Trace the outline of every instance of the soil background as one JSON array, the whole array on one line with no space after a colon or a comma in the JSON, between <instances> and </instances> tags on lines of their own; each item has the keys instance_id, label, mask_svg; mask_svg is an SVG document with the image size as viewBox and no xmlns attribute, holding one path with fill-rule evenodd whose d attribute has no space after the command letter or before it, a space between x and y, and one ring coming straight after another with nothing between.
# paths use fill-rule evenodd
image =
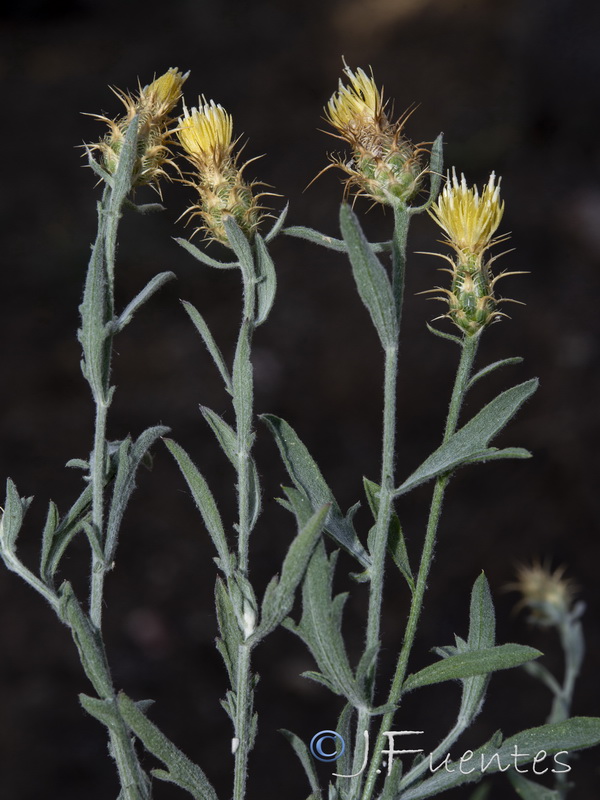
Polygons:
<instances>
[{"instance_id":1,"label":"soil background","mask_svg":"<svg viewBox=\"0 0 600 800\"><path fill-rule=\"evenodd\" d=\"M87 458L92 440L92 405L79 368L78 311L99 191L76 146L100 138L103 126L79 112L120 114L119 103L108 86L134 89L172 66L192 71L184 90L190 106L201 93L229 109L249 157L266 154L247 170L290 200L289 221L336 235L341 184L333 169L304 191L338 143L323 134L322 108L336 87L343 63L372 69L398 112L417 103L407 131L414 141L430 141L443 129L447 160L480 186L494 169L501 178L513 251L501 259L502 268L529 272L502 282L501 291L524 302L485 334L479 363L522 354L526 362L485 379L469 399L466 415L506 387L538 374L542 386L496 443L528 447L535 458L471 468L458 474L450 487L413 668L430 663L430 649L466 634L470 586L484 568L497 602L498 640L524 642L544 650L546 666L561 674L560 652L554 634L533 628L513 610L517 597L504 591L518 563L539 559L566 566L587 606L584 622L589 652L574 702L574 714L600 715L598 468L600 209L598 112L600 105L600 4L582 0L325 0L320 2L173 0L169 3L15 0L0 11L2 292L1 313L0 475L12 477L22 495L36 495L19 543L22 559L34 567L48 498L65 511L81 489L80 473L62 467L69 458ZM172 458L158 446L152 472L142 472L125 522L115 570L107 580L106 637L115 683L135 698L155 698L151 716L188 755L202 765L223 798L231 791L230 724L218 702L227 686L215 643L213 549ZM343 509L362 499L362 475L378 479L382 354L343 257L282 236L274 245L280 291L270 320L255 336L257 410L284 416L312 450ZM202 267L172 241L192 231L176 220L190 201L188 189L174 184L164 188L165 214L151 217L128 215L123 222L118 257L118 300L121 307L157 272L171 268L178 276L145 306L117 341L110 436L116 440L159 422L169 426L207 476L229 526L233 521L233 474L197 410L200 403L231 417L219 376L178 300L185 297L202 311L227 356L231 357L240 312L238 276ZM81 710L76 694L90 691L67 631L39 597L5 569L0 574L0 796L9 800L105 800L119 793L102 727ZM335 727L340 702L299 674L314 665L299 641L281 629L257 651L259 733L252 759L249 799L282 796L302 800L309 794L301 768L278 729L289 728L307 740L317 731ZM456 359L455 347L430 335L424 325L439 309L418 293L444 280L436 258L415 254L410 260L399 391L399 476L408 475L439 442ZM252 543L252 572L261 590L279 566L295 527L273 499L287 479L268 431L259 426L256 453L263 482L265 509ZM550 706L548 692L520 671L494 676L487 703L463 749L477 746L499 727L507 734L544 722ZM397 724L425 732L417 747L432 747L451 725L460 689L446 686L411 696ZM381 686L391 674L407 611L407 591L391 569L387 584ZM398 503L413 560L418 558L430 488ZM574 800L597 798L597 749L573 760ZM82 537L71 545L61 571L84 597L88 554ZM365 592L356 586L344 621L353 659L361 643ZM359 202L356 207L372 240L388 239L392 217ZM438 250L433 222L423 216L412 228L409 251ZM491 799L512 796L504 777L493 778ZM157 800L183 796L175 787L155 781ZM340 590L347 589L351 562L341 559ZM356 519L363 534L370 524L363 508ZM468 798L468 786L451 795Z\"/></svg>"}]
</instances>

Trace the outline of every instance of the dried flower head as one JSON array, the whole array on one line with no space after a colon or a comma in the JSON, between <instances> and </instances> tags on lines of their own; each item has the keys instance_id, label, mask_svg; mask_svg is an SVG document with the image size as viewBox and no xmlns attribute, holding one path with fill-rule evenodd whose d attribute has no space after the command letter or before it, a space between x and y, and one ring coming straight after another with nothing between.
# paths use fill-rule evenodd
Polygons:
<instances>
[{"instance_id":1,"label":"dried flower head","mask_svg":"<svg viewBox=\"0 0 600 800\"><path fill-rule=\"evenodd\" d=\"M370 77L360 68L354 72L345 65L344 72L350 83L346 85L340 80L338 90L330 99L325 110L326 119L337 132L336 136L348 142L352 150L351 158L332 156L332 166L339 167L348 175L346 182L346 193L355 190L357 194L366 196L379 203L390 205L398 202L406 203L418 192L425 171L420 160L425 148L415 146L402 134L408 113L393 123L387 116L383 99L383 91L378 88L372 76Z\"/></svg>"},{"instance_id":2,"label":"dried flower head","mask_svg":"<svg viewBox=\"0 0 600 800\"><path fill-rule=\"evenodd\" d=\"M249 184L241 177L246 163L241 168L237 166L237 156L234 151L237 140L233 141L233 128L232 117L219 105L200 97L199 107L189 110L184 107L184 116L179 120L178 137L187 159L195 169L192 178L183 182L197 189L200 200L184 212L193 217L200 216L204 223L199 227L209 238L228 244L224 221L225 216L232 216L247 236L251 239L260 223L263 209L257 202L265 193L255 196L253 192L254 183Z\"/></svg>"},{"instance_id":3,"label":"dried flower head","mask_svg":"<svg viewBox=\"0 0 600 800\"><path fill-rule=\"evenodd\" d=\"M508 235L495 236L504 212L504 203L500 198L500 180L496 183L495 173L492 174L480 194L476 186L469 187L463 174L459 180L453 167L452 175L448 174L446 184L437 201L428 212L448 236L444 241L455 251L454 257L433 253L447 261L452 268L444 270L452 274L452 285L450 290L439 287L429 291L441 292L443 296L434 298L448 303L450 309L446 315L468 336L480 333L486 326L505 315L497 310L498 303L516 301L494 298L494 286L500 278L520 273L501 273L494 277L491 271L491 265L498 256L487 259L483 256L490 247L507 239Z\"/></svg>"},{"instance_id":4,"label":"dried flower head","mask_svg":"<svg viewBox=\"0 0 600 800\"><path fill-rule=\"evenodd\" d=\"M537 562L530 565L522 565L517 568L517 581L508 585L507 589L518 591L523 596L516 608L527 607L531 612L531 621L542 626L553 625L565 619L571 610L576 593L576 588L572 580L564 577L565 567L559 567L553 573L548 566Z\"/></svg>"},{"instance_id":5,"label":"dried flower head","mask_svg":"<svg viewBox=\"0 0 600 800\"><path fill-rule=\"evenodd\" d=\"M132 186L151 185L160 192L158 182L160 178L167 175L164 166L173 164L169 147L172 132L168 129L173 120L170 115L182 96L182 86L190 73L183 74L177 68L170 68L167 72L145 87L141 87L135 96L117 89L113 90L125 106L126 114L115 120L99 115L92 115L107 124L110 132L98 143L92 145L87 149L99 151L101 158L101 164L105 171L111 175L116 172L120 155L127 132L136 114L138 119L138 156L132 176Z\"/></svg>"}]
</instances>

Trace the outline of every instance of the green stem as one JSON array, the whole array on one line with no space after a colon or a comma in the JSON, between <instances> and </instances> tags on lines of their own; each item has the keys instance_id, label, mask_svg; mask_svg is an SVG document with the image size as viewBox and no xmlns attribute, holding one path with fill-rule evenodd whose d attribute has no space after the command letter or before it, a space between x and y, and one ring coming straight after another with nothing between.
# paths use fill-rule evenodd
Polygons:
<instances>
[{"instance_id":1,"label":"green stem","mask_svg":"<svg viewBox=\"0 0 600 800\"><path fill-rule=\"evenodd\" d=\"M437 532L445 491L451 475L442 475L436 481L432 498L421 560L403 643L387 703L397 705L400 699L403 684L423 604L423 600L433 556ZM456 376L444 432L443 443L447 442L456 430L458 420L479 342L479 335L463 338L461 357ZM390 730L395 712L391 711L383 715L373 757L366 780L362 800L370 800L374 790L379 764L378 754L383 750L385 742L384 732Z\"/></svg>"},{"instance_id":2,"label":"green stem","mask_svg":"<svg viewBox=\"0 0 600 800\"><path fill-rule=\"evenodd\" d=\"M247 579L249 568L249 541L251 530L250 514L252 485L251 474L252 423L253 409L252 368L250 363L247 379L251 386L241 386L239 380L234 380L234 404L236 415L238 459L237 469L238 511L238 562L237 573ZM253 688L253 679L251 663L251 647L244 643L239 646L235 689L236 699L233 800L245 800L249 752L252 746ZM244 346L243 337L247 337L247 347L250 352L255 323L256 307L256 278L252 264L240 264L243 283L243 316L236 358L241 358L241 350ZM248 629L243 632L246 638L252 634L254 611L244 599L244 620L249 613Z\"/></svg>"},{"instance_id":3,"label":"green stem","mask_svg":"<svg viewBox=\"0 0 600 800\"><path fill-rule=\"evenodd\" d=\"M407 240L410 218L408 210L403 206L394 206L394 229L392 243L392 285L397 322L395 346L387 348L385 352L383 415L382 458L379 499L372 559L365 651L379 649L385 566L393 499L394 481L398 355L398 348L404 291ZM369 729L369 709L361 708L358 713L356 733L356 743L353 762L353 774L357 772L364 756L363 747L363 731ZM370 683L371 703L373 700L377 657L373 661ZM362 777L358 776L356 780L359 791Z\"/></svg>"}]
</instances>

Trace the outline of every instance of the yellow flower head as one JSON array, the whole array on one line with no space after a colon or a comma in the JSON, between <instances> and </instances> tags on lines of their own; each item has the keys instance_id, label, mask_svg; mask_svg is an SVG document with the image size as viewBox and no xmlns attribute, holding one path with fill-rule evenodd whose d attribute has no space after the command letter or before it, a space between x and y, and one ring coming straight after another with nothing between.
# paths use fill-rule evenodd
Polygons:
<instances>
[{"instance_id":1,"label":"yellow flower head","mask_svg":"<svg viewBox=\"0 0 600 800\"><path fill-rule=\"evenodd\" d=\"M203 102L198 108L194 108L190 111L184 107L184 116L180 119L177 133L181 144L185 151L189 160L200 169L206 169L210 167L217 170L230 158L233 146L232 140L233 132L233 126L232 117L222 107L212 101L208 104L203 98Z\"/></svg>"},{"instance_id":2,"label":"yellow flower head","mask_svg":"<svg viewBox=\"0 0 600 800\"><path fill-rule=\"evenodd\" d=\"M517 570L517 581L506 588L520 592L523 596L517 608L528 607L532 613L532 621L542 624L553 624L564 617L571 609L576 592L576 588L572 580L564 577L565 567L559 567L553 573L548 566L537 562L529 566L521 565Z\"/></svg>"},{"instance_id":3,"label":"yellow flower head","mask_svg":"<svg viewBox=\"0 0 600 800\"><path fill-rule=\"evenodd\" d=\"M383 91L378 88L373 77L368 76L360 67L354 72L346 65L343 70L348 80L347 86L340 79L338 89L330 99L325 109L325 118L337 131L336 136L348 142L352 150L352 156L333 156L331 165L340 168L348 175L346 182L346 193L351 189L381 204L407 203L418 191L424 172L421 165L420 157L424 150L414 146L402 133L407 114L395 122L389 120L384 110Z\"/></svg>"},{"instance_id":4,"label":"yellow flower head","mask_svg":"<svg viewBox=\"0 0 600 800\"><path fill-rule=\"evenodd\" d=\"M372 76L370 77L360 68L354 73L347 65L343 70L351 83L346 87L340 78L338 91L331 97L325 110L327 121L340 132L345 139L349 133L357 133L366 125L381 121L383 109L383 92L379 90Z\"/></svg>"},{"instance_id":5,"label":"yellow flower head","mask_svg":"<svg viewBox=\"0 0 600 800\"><path fill-rule=\"evenodd\" d=\"M493 237L500 224L504 210L504 203L499 196L500 182L495 183L495 174L492 173L480 196L476 186L469 188L462 173L460 183L453 167L451 179L448 173L447 182L438 199L432 206L430 214L447 234L449 243L458 251L479 254L494 243Z\"/></svg>"},{"instance_id":6,"label":"yellow flower head","mask_svg":"<svg viewBox=\"0 0 600 800\"><path fill-rule=\"evenodd\" d=\"M186 157L195 169L191 179L184 182L198 190L199 202L191 206L186 213L193 217L200 216L203 221L201 228L209 238L229 245L223 219L232 215L247 237L252 238L260 222L263 209L257 202L258 198L253 195L253 184L248 184L242 177L244 166L237 167L237 156L234 152L233 127L232 117L218 104L200 97L199 107L189 110L184 107L184 115L179 120L177 134Z\"/></svg>"},{"instance_id":7,"label":"yellow flower head","mask_svg":"<svg viewBox=\"0 0 600 800\"><path fill-rule=\"evenodd\" d=\"M136 96L117 89L113 90L125 107L125 115L115 120L99 115L92 115L109 125L109 132L100 142L88 147L90 151L100 151L102 167L111 175L115 174L126 134L133 120L137 115L138 123L138 157L132 176L132 186L152 184L159 192L158 180L166 174L164 167L174 163L170 160L171 152L169 148L171 132L168 125L173 121L169 115L181 98L183 84L190 73L183 74L176 68L170 68L167 72L145 87L140 87Z\"/></svg>"}]
</instances>

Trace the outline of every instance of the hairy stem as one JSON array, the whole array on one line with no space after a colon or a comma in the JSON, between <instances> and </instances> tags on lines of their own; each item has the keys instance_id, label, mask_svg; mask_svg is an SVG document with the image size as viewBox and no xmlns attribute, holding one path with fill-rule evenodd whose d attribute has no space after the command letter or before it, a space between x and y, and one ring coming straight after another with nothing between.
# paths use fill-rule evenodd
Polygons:
<instances>
[{"instance_id":1,"label":"hairy stem","mask_svg":"<svg viewBox=\"0 0 600 800\"><path fill-rule=\"evenodd\" d=\"M432 498L426 532L420 564L403 643L388 699L389 704L397 704L400 698L410 656L423 604L424 596L434 551L437 532L446 488L451 475L441 475L436 481ZM447 442L456 430L458 420L479 342L479 335L463 338L461 356L457 371L444 432L443 443ZM390 729L393 722L394 710L383 715L373 757L366 780L362 800L370 800L374 790L379 762L378 754L382 752L385 742L384 732Z\"/></svg>"}]
</instances>

